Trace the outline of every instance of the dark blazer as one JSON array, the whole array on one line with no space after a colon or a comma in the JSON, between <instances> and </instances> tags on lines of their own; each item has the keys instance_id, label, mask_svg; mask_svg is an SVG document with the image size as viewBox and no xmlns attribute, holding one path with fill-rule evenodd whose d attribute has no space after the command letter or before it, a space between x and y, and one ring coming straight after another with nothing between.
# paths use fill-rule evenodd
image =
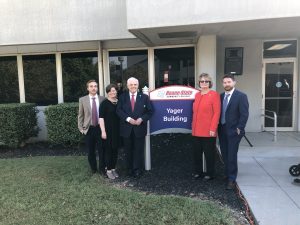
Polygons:
<instances>
[{"instance_id":1,"label":"dark blazer","mask_svg":"<svg viewBox=\"0 0 300 225\"><path fill-rule=\"evenodd\" d=\"M149 99L148 95L138 92L137 95L134 110L132 113L130 97L128 90L120 95L118 102L116 111L117 113L120 118L120 136L127 138L129 137L132 131L133 130L136 137L141 137L146 136L147 132L147 122L150 118L153 112L152 106ZM125 120L129 117L136 119L140 118L144 121L138 126L134 125L132 125Z\"/></svg>"},{"instance_id":2,"label":"dark blazer","mask_svg":"<svg viewBox=\"0 0 300 225\"><path fill-rule=\"evenodd\" d=\"M249 113L249 105L248 100L246 94L236 89L235 89L233 93L227 106L226 113L225 112L226 128L227 133L229 136L233 136L237 135L237 128L239 128L241 132L240 136L245 134L245 127L248 119ZM223 105L224 93L220 95L222 107ZM221 120L219 124L221 125Z\"/></svg>"}]
</instances>

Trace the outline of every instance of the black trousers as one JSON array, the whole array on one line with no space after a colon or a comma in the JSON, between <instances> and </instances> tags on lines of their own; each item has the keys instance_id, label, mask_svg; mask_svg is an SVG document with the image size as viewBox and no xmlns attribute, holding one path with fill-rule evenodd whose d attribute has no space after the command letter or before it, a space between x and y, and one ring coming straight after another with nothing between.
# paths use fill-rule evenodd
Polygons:
<instances>
[{"instance_id":1,"label":"black trousers","mask_svg":"<svg viewBox=\"0 0 300 225\"><path fill-rule=\"evenodd\" d=\"M203 151L205 156L206 162L206 166L207 170L206 174L209 176L214 176L215 170L215 157L216 137L194 137L194 166L195 174L203 175Z\"/></svg>"},{"instance_id":2,"label":"black trousers","mask_svg":"<svg viewBox=\"0 0 300 225\"><path fill-rule=\"evenodd\" d=\"M145 137L136 137L134 133L134 131L132 131L130 137L126 138L124 137L123 139L124 143L124 147L126 155L127 167L129 173L133 173L138 172L143 170L144 166L144 149Z\"/></svg>"},{"instance_id":3,"label":"black trousers","mask_svg":"<svg viewBox=\"0 0 300 225\"><path fill-rule=\"evenodd\" d=\"M237 162L238 151L239 145L243 135L239 135L229 136L227 132L225 124L220 126L219 139L221 152L223 160L225 165L225 169L224 173L228 178L228 180L232 181L236 181L237 176L238 172L238 160Z\"/></svg>"},{"instance_id":4,"label":"black trousers","mask_svg":"<svg viewBox=\"0 0 300 225\"><path fill-rule=\"evenodd\" d=\"M106 145L105 144L104 150L105 148L105 161L107 168L107 170L115 169L116 167L118 155L118 148L113 148Z\"/></svg>"},{"instance_id":5,"label":"black trousers","mask_svg":"<svg viewBox=\"0 0 300 225\"><path fill-rule=\"evenodd\" d=\"M97 165L96 154L96 150L98 151L99 161L99 172L105 172L104 152L102 145L101 138L101 131L99 126L95 127L91 126L90 127L85 137L86 147L87 145L88 151L88 161L90 165L92 171L97 171Z\"/></svg>"}]
</instances>

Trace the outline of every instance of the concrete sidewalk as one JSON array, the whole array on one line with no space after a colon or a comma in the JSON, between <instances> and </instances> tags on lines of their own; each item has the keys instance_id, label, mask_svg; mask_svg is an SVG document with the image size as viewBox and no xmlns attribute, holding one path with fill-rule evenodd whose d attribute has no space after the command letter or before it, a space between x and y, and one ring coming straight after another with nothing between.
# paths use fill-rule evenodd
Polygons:
<instances>
[{"instance_id":1,"label":"concrete sidewalk","mask_svg":"<svg viewBox=\"0 0 300 225\"><path fill-rule=\"evenodd\" d=\"M294 132L279 132L277 143L272 142L273 135L264 131L260 133L247 133L247 137L254 146L251 148L243 138L240 147L238 160L239 162L239 172L237 182L243 194L247 200L256 219L260 225L295 225L300 224L300 186L293 184L293 178L289 173L289 169L291 165L300 163L300 133Z\"/></svg>"}]
</instances>

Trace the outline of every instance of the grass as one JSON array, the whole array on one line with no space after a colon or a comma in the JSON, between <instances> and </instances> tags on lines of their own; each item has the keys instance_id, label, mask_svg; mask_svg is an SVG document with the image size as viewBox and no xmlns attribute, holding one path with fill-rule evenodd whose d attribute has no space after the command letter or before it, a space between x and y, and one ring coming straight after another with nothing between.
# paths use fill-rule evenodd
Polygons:
<instances>
[{"instance_id":1,"label":"grass","mask_svg":"<svg viewBox=\"0 0 300 225\"><path fill-rule=\"evenodd\" d=\"M147 194L113 187L110 182L102 178L98 175L90 175L86 157L41 157L10 159L4 159L0 160L0 225L20 224L25 225L36 225L82 224L86 225L99 224L131 224L153 224L157 225L162 224L203 224L207 225L224 224L233 224L234 222L229 210L222 208L211 202L195 200L189 198L172 196L148 195Z\"/></svg>"}]
</instances>

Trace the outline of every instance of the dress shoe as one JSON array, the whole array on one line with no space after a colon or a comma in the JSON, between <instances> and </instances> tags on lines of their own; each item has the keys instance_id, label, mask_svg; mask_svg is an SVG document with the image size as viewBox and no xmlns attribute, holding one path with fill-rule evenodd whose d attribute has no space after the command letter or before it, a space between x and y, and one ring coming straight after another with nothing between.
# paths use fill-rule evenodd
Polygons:
<instances>
[{"instance_id":1,"label":"dress shoe","mask_svg":"<svg viewBox=\"0 0 300 225\"><path fill-rule=\"evenodd\" d=\"M91 170L92 175L93 174L97 173L97 170Z\"/></svg>"},{"instance_id":2,"label":"dress shoe","mask_svg":"<svg viewBox=\"0 0 300 225\"><path fill-rule=\"evenodd\" d=\"M234 181L228 181L226 188L226 190L234 190L235 186L236 185Z\"/></svg>"},{"instance_id":3,"label":"dress shoe","mask_svg":"<svg viewBox=\"0 0 300 225\"><path fill-rule=\"evenodd\" d=\"M200 174L196 173L194 174L192 174L192 178L195 179L199 179L204 177L204 176L201 172Z\"/></svg>"},{"instance_id":4,"label":"dress shoe","mask_svg":"<svg viewBox=\"0 0 300 225\"><path fill-rule=\"evenodd\" d=\"M209 181L214 179L214 177L212 176L206 176L202 179L205 181Z\"/></svg>"}]
</instances>

